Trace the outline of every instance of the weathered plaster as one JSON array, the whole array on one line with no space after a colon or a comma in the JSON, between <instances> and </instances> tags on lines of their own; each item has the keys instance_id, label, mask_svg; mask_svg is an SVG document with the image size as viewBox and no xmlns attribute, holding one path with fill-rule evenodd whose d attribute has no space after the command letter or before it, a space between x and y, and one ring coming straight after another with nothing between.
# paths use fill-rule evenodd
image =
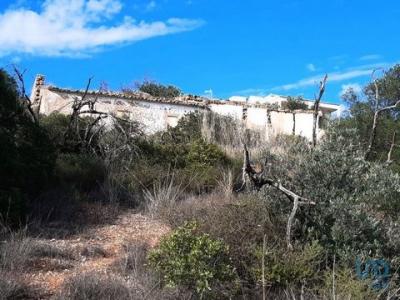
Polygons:
<instances>
[{"instance_id":1,"label":"weathered plaster","mask_svg":"<svg viewBox=\"0 0 400 300\"><path fill-rule=\"evenodd\" d=\"M95 109L102 112L112 113L118 116L125 116L142 124L145 133L150 134L167 129L168 126L176 126L178 120L188 113L203 110L208 110L224 116L229 116L243 123L246 128L261 130L265 130L267 137L278 134L292 134L293 122L293 116L292 112L271 108L271 104L278 105L286 98L275 95L270 95L266 97L249 97L248 101L243 97L232 97L232 101L222 101L210 100L194 96L184 96L170 99L156 98L144 93L134 93L130 95L115 93L90 91L86 97L97 97ZM71 106L76 97L82 97L84 91L62 89L45 85L44 77L39 75L36 79L32 91L31 100L34 105L40 106L40 113L47 115L53 112L57 112L65 114L70 114L72 110ZM295 133L311 140L312 136L313 120L312 111L295 111L296 123ZM320 116L336 111L340 106L321 103ZM312 101L304 101L311 107ZM317 136L324 134L320 129ZM270 115L271 125L267 120Z\"/></svg>"}]
</instances>

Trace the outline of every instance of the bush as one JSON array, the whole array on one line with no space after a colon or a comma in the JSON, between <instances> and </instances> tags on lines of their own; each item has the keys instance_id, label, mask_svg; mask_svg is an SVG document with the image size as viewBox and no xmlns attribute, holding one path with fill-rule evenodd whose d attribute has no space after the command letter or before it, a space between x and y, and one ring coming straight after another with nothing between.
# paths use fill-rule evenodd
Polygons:
<instances>
[{"instance_id":1,"label":"bush","mask_svg":"<svg viewBox=\"0 0 400 300\"><path fill-rule=\"evenodd\" d=\"M186 193L195 193L208 192L214 189L218 184L221 179L221 168L232 167L235 171L237 168L233 160L227 158L223 151L215 144L207 143L201 136L201 115L197 113L191 113L180 119L177 126L173 128L171 127L165 132L157 134L147 139L139 139L138 144L141 154L140 158L135 160L130 169L121 177L121 181L126 182L124 185L130 191L140 191L143 186L145 190L152 189L155 183L164 181L166 173L170 174L173 173L176 180L184 189Z\"/></svg>"},{"instance_id":2,"label":"bush","mask_svg":"<svg viewBox=\"0 0 400 300\"><path fill-rule=\"evenodd\" d=\"M392 239L388 234L393 232L388 226L393 228L396 218L393 213L398 211L398 199L400 199L400 177L389 169L382 165L365 161L363 157L363 152L354 131L338 131L331 129L316 149L310 149L306 143L300 140L293 143L288 141L282 148L286 150L265 154L268 162L266 172L273 178L279 178L283 186L317 203L313 207L300 207L296 215L296 221L293 228L293 237L298 241L305 244L317 240L325 249L330 251L330 258L336 253L338 259L345 258L345 252L351 251L348 256L353 263L355 256L364 252L377 257L383 255L388 258L395 256L388 243ZM264 186L262 194L269 203L272 214L288 217L292 204L282 193L271 187Z\"/></svg>"},{"instance_id":3,"label":"bush","mask_svg":"<svg viewBox=\"0 0 400 300\"><path fill-rule=\"evenodd\" d=\"M219 283L228 282L234 279L234 270L231 265L231 261L228 255L228 248L220 241L210 238L209 235L196 233L197 225L194 223L188 223L173 232L169 237L163 239L157 249L151 251L149 255L149 262L152 267L161 274L165 284L170 287L182 286L194 291L201 297L207 294Z\"/></svg>"},{"instance_id":4,"label":"bush","mask_svg":"<svg viewBox=\"0 0 400 300\"><path fill-rule=\"evenodd\" d=\"M75 154L72 153L68 154L60 154L57 159L56 164L55 172L58 179L61 183L67 186L72 186L80 190L87 191L93 190L95 188L104 180L105 174L105 168L101 160L93 155L83 154Z\"/></svg>"},{"instance_id":5,"label":"bush","mask_svg":"<svg viewBox=\"0 0 400 300\"><path fill-rule=\"evenodd\" d=\"M302 284L307 284L307 286L314 286L320 278L319 272L320 272L321 263L324 258L323 248L316 242L299 248L289 252L285 247L271 247L270 245L266 245L266 252L264 253L262 246L258 247L256 254L259 264L262 265L262 256L264 255L264 259L265 275L264 280L268 286L279 287L295 287L300 288ZM262 271L261 267L255 267L255 275L262 280Z\"/></svg>"},{"instance_id":6,"label":"bush","mask_svg":"<svg viewBox=\"0 0 400 300\"><path fill-rule=\"evenodd\" d=\"M55 157L55 152L51 142L46 131L35 122L25 106L18 91L16 83L13 78L0 68L0 160L2 165L0 169L0 214L3 218L7 215L9 219L5 221L17 226L25 220L25 202L36 197L47 185L52 175Z\"/></svg>"},{"instance_id":7,"label":"bush","mask_svg":"<svg viewBox=\"0 0 400 300\"><path fill-rule=\"evenodd\" d=\"M232 265L235 269L236 273L240 279L242 291L252 292L259 279L254 273L254 269L260 265L261 261L257 256L257 249L262 245L264 235L268 244L286 247L285 241L281 238L285 236L285 219L281 219L280 215L275 216L271 214L268 204L265 200L260 199L255 195L242 195L236 196L217 193L208 194L187 199L177 204L172 212L166 219L173 227L180 226L189 221L194 221L198 223L198 227L197 231L205 234L209 234L212 238L223 241L229 248L229 254Z\"/></svg>"},{"instance_id":8,"label":"bush","mask_svg":"<svg viewBox=\"0 0 400 300\"><path fill-rule=\"evenodd\" d=\"M362 281L356 278L355 275L351 269L343 268L339 268L334 274L332 270L327 270L322 277L323 283L320 288L318 292L321 296L325 298L342 299L355 299L359 300L370 299L377 299L379 295L370 288L371 282L367 280ZM335 283L335 287L333 286L333 282Z\"/></svg>"},{"instance_id":9,"label":"bush","mask_svg":"<svg viewBox=\"0 0 400 300\"><path fill-rule=\"evenodd\" d=\"M153 82L149 81L144 81L143 83L137 84L137 87L139 91L147 93L155 97L160 97L171 98L180 96L182 93L180 89L174 86L170 85L167 86Z\"/></svg>"}]
</instances>

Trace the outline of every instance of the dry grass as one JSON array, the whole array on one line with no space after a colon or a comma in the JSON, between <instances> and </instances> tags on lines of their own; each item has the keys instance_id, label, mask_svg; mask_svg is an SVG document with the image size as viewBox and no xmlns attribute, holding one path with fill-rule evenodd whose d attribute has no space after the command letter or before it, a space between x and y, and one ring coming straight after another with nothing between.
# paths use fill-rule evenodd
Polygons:
<instances>
[{"instance_id":1,"label":"dry grass","mask_svg":"<svg viewBox=\"0 0 400 300\"><path fill-rule=\"evenodd\" d=\"M68 261L75 259L75 254L70 248L62 248L55 245L52 245L47 242L32 238L28 236L26 230L22 230L14 233L11 232L8 239L2 242L0 246L0 270L15 272L20 272L33 269L45 269L49 270L70 268L72 264Z\"/></svg>"},{"instance_id":2,"label":"dry grass","mask_svg":"<svg viewBox=\"0 0 400 300\"><path fill-rule=\"evenodd\" d=\"M46 240L28 237L26 233L15 234L2 245L3 253L19 252L20 256L3 255L6 267L5 271L15 273L17 277L31 285L38 286L45 299L54 294L63 299L87 299L78 297L73 291L75 285L78 292L87 287L89 291L96 288L94 277L100 280L111 278L117 284L123 281L133 299L140 299L151 290L152 295L159 292L155 286L156 278L146 271L141 273L141 269L144 264L145 254L136 256L137 252L132 245L142 242L150 247L154 247L162 236L168 232L170 228L159 222L129 209L111 224L104 224L92 227L76 235L70 236L66 239L56 239ZM82 280L78 278L80 274L94 275L92 279L86 277ZM126 271L121 272L114 269L117 263ZM60 293L61 288L70 293L68 297ZM97 294L94 290L93 295L101 295L109 291L101 291ZM137 275L139 279L134 279ZM74 282L71 278L75 278Z\"/></svg>"},{"instance_id":3,"label":"dry grass","mask_svg":"<svg viewBox=\"0 0 400 300\"><path fill-rule=\"evenodd\" d=\"M20 282L8 274L0 273L0 300L5 300L34 299L38 299L39 297L38 291L34 288L26 285L26 284Z\"/></svg>"},{"instance_id":4,"label":"dry grass","mask_svg":"<svg viewBox=\"0 0 400 300\"><path fill-rule=\"evenodd\" d=\"M167 176L164 180L155 182L151 191L147 189L144 190L144 196L146 203L146 210L150 215L155 216L159 214L160 212L164 212L168 210L172 210L177 202L183 195L184 189L181 184L176 184L175 179L173 175Z\"/></svg>"},{"instance_id":5,"label":"dry grass","mask_svg":"<svg viewBox=\"0 0 400 300\"><path fill-rule=\"evenodd\" d=\"M86 247L85 245L81 251L80 255L85 257L90 258L102 257L104 258L109 256L109 254L103 246L99 245L87 245Z\"/></svg>"},{"instance_id":6,"label":"dry grass","mask_svg":"<svg viewBox=\"0 0 400 300\"><path fill-rule=\"evenodd\" d=\"M96 273L87 273L83 274L79 274L68 279L63 286L61 292L57 298L61 300L63 299L80 300L109 300L114 299L125 300L131 300L131 293L129 288L123 279L119 277L110 274L104 275Z\"/></svg>"},{"instance_id":7,"label":"dry grass","mask_svg":"<svg viewBox=\"0 0 400 300\"><path fill-rule=\"evenodd\" d=\"M225 170L221 170L221 179L218 181L217 186L217 190L221 193L227 198L231 197L233 194L235 184L235 180L233 170L231 169L223 169Z\"/></svg>"},{"instance_id":8,"label":"dry grass","mask_svg":"<svg viewBox=\"0 0 400 300\"><path fill-rule=\"evenodd\" d=\"M136 243L131 243L124 245L125 255L117 262L116 267L122 274L134 277L135 278L139 278L145 273L146 267L148 247L146 244Z\"/></svg>"}]
</instances>

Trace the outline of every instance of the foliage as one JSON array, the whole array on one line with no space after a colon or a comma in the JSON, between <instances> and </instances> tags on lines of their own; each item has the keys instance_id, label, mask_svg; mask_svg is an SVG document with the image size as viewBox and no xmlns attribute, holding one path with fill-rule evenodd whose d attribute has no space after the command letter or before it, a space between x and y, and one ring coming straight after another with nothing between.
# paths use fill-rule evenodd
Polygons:
<instances>
[{"instance_id":1,"label":"foliage","mask_svg":"<svg viewBox=\"0 0 400 300\"><path fill-rule=\"evenodd\" d=\"M300 110L304 110L308 109L308 105L305 103L303 98L301 97L289 97L291 96L287 97L287 101L283 102L282 104L282 108L291 111Z\"/></svg>"},{"instance_id":2,"label":"foliage","mask_svg":"<svg viewBox=\"0 0 400 300\"><path fill-rule=\"evenodd\" d=\"M234 271L231 265L231 261L228 255L228 248L220 241L212 239L208 234L200 234L196 232L197 227L196 223L188 223L177 229L168 237L162 240L158 248L150 252L149 257L149 262L161 275L166 285L172 287L179 286L183 286L196 291L202 297L208 293L217 284L234 279Z\"/></svg>"},{"instance_id":3,"label":"foliage","mask_svg":"<svg viewBox=\"0 0 400 300\"><path fill-rule=\"evenodd\" d=\"M73 186L81 190L85 190L89 191L104 180L105 172L105 168L103 162L96 156L85 154L78 154L70 153L68 154L59 154L56 161L55 174L60 183L67 186Z\"/></svg>"},{"instance_id":4,"label":"foliage","mask_svg":"<svg viewBox=\"0 0 400 300\"><path fill-rule=\"evenodd\" d=\"M359 300L370 299L377 299L377 293L369 288L371 282L358 280L355 276L354 272L350 269L346 268L339 268L334 274L332 270L328 269L323 275L323 283L319 289L319 294L325 298L327 298L330 296L335 299L355 299ZM332 286L334 282L335 286Z\"/></svg>"},{"instance_id":5,"label":"foliage","mask_svg":"<svg viewBox=\"0 0 400 300\"><path fill-rule=\"evenodd\" d=\"M283 247L271 247L267 245L265 254L263 253L263 249L260 245L256 251L256 255L258 262L262 261L262 257L264 254L265 281L268 285L277 286L295 286L299 287L306 282L309 286L318 282L321 263L324 258L323 248L316 242L297 248L292 251L288 251ZM262 280L262 276L261 263L255 269L256 276Z\"/></svg>"},{"instance_id":6,"label":"foliage","mask_svg":"<svg viewBox=\"0 0 400 300\"><path fill-rule=\"evenodd\" d=\"M180 96L182 93L180 89L174 86L170 85L165 85L150 81L145 81L136 85L139 91L147 93L155 97L173 98L176 97Z\"/></svg>"},{"instance_id":7,"label":"foliage","mask_svg":"<svg viewBox=\"0 0 400 300\"><path fill-rule=\"evenodd\" d=\"M369 139L373 121L373 115L376 110L393 104L400 99L400 65L396 65L384 73L382 77L377 79L376 82L365 86L362 94L357 94L354 90L350 89L342 96L343 100L349 105L349 115L339 124L343 128L355 128L360 136L362 143L366 145ZM394 132L400 133L399 113L399 109L397 108L381 114L379 118L376 139L372 154L373 160L383 161L387 161L387 155L391 145ZM400 149L396 146L393 151L392 158L394 162L392 166L395 170L399 170ZM378 88L379 96L378 104L375 98L376 90L375 84Z\"/></svg>"},{"instance_id":8,"label":"foliage","mask_svg":"<svg viewBox=\"0 0 400 300\"><path fill-rule=\"evenodd\" d=\"M163 179L163 174L168 173L172 169L175 176L187 192L195 192L208 191L214 188L219 180L220 168L229 166L233 163L217 145L206 142L201 136L201 121L202 115L197 113L191 113L180 119L177 126L173 128L171 127L165 132L157 134L147 139L139 139L137 145L141 154L140 158L135 161L143 167L134 171L135 175L148 190L159 178Z\"/></svg>"},{"instance_id":9,"label":"foliage","mask_svg":"<svg viewBox=\"0 0 400 300\"><path fill-rule=\"evenodd\" d=\"M214 192L213 194L199 196L182 201L177 203L171 211L169 215L163 215L164 219L169 222L172 226L177 227L181 226L189 221L195 221L198 225L197 231L205 234L209 234L212 238L223 241L229 248L229 254L231 258L231 263L234 268L240 280L242 286L241 290L253 290L256 283L259 277L255 276L253 269L259 266L260 262L256 255L256 247L262 244L264 235L269 243L274 244L278 243L279 237L285 235L282 230L280 216L276 216L271 215L265 201L259 199L253 195L242 195L236 199L232 194L228 195Z\"/></svg>"},{"instance_id":10,"label":"foliage","mask_svg":"<svg viewBox=\"0 0 400 300\"><path fill-rule=\"evenodd\" d=\"M276 154L267 153L268 167L268 173L275 178L280 178L283 185L307 198L316 202L316 206L299 208L295 230L295 238L301 242L317 240L327 251L340 253L339 258L353 260L358 253L368 252L374 256L384 255L388 258L395 256L394 252L389 250L389 242L392 238L388 230L391 222L395 222L399 211L400 187L400 177L382 164L366 162L363 157L364 152L357 140L357 136L354 131L340 131L334 128L327 133L325 138L317 149L312 150L302 141L284 146L287 151ZM276 190L266 186L264 191L266 199L270 202L272 213L288 215L292 204Z\"/></svg>"},{"instance_id":11,"label":"foliage","mask_svg":"<svg viewBox=\"0 0 400 300\"><path fill-rule=\"evenodd\" d=\"M19 95L15 81L4 71L0 69L0 160L2 163L0 170L0 213L4 219L7 214L10 217L9 222L18 223L23 220L25 213L23 209L25 201L35 197L48 183L52 173L55 158L54 149L45 130L33 121L22 102Z\"/></svg>"}]
</instances>

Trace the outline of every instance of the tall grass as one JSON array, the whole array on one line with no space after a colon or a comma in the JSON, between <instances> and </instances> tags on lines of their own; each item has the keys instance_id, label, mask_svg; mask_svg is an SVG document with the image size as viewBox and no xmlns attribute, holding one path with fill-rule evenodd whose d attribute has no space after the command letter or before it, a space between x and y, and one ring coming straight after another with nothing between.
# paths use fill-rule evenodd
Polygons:
<instances>
[{"instance_id":1,"label":"tall grass","mask_svg":"<svg viewBox=\"0 0 400 300\"><path fill-rule=\"evenodd\" d=\"M184 192L184 188L181 183L175 183L175 178L173 174L168 177L168 173L165 179L156 181L153 185L152 190L146 189L143 191L146 205L146 209L148 213L154 217L155 216L160 213L167 213L174 208L176 203L182 196Z\"/></svg>"}]
</instances>

